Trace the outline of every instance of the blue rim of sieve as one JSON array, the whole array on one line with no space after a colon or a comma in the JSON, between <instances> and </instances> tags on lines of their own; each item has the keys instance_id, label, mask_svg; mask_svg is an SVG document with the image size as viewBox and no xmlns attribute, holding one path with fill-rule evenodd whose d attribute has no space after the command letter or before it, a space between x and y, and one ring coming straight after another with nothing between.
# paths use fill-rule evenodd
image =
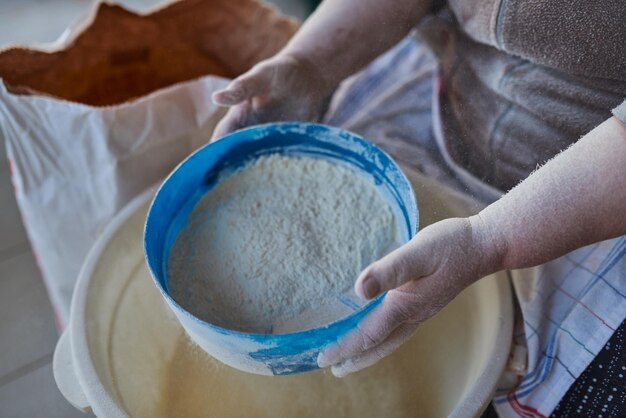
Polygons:
<instances>
[{"instance_id":1,"label":"blue rim of sieve","mask_svg":"<svg viewBox=\"0 0 626 418\"><path fill-rule=\"evenodd\" d=\"M188 317L199 324L223 335L234 335L264 344L282 344L277 356L301 353L314 345L320 346L335 341L349 330L353 329L364 316L381 303L387 292L383 293L348 315L324 325L294 332L278 334L264 334L240 331L221 327L201 319L189 312L171 297L167 288L167 258L172 242L168 243L168 237L176 236L183 225L178 225L176 232L172 232L173 223L187 217L179 215L181 210L191 211L199 199L219 181L221 173L229 173L263 155L278 153L286 155L324 157L336 162L346 164L374 177L375 184L380 185L379 181L387 183L388 189L398 206L394 211L394 216L400 221L395 211L400 209L404 224L403 242L410 240L417 231L419 215L415 195L410 183L400 168L387 153L365 139L342 129L320 124L286 122L258 125L234 132L216 142L205 145L190 155L175 168L160 186L150 206L144 229L144 254L153 279L162 295ZM306 141L300 145L288 142L270 147L255 148L255 141L270 141L272 136L285 138L296 136L301 140L307 138L321 148L312 153L306 147ZM187 170L200 168L203 160L212 160L213 164L204 164L208 169L199 178ZM162 215L168 208L173 213L164 229ZM273 354L260 349L259 356L265 359ZM178 202L173 210L166 206L173 201ZM181 186L187 186L188 190L179 191ZM196 179L192 185L189 179ZM291 349L285 347L286 342Z\"/></svg>"}]
</instances>

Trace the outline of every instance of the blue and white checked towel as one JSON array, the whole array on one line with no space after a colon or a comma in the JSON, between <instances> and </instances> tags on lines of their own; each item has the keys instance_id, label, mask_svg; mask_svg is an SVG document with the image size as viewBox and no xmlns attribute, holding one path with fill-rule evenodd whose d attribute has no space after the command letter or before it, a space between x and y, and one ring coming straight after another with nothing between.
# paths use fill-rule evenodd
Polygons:
<instances>
[{"instance_id":1,"label":"blue and white checked towel","mask_svg":"<svg viewBox=\"0 0 626 418\"><path fill-rule=\"evenodd\" d=\"M512 272L513 282L522 313L523 327L515 336L516 343L528 346L528 370L513 387L500 390L495 394L494 405L500 416L540 417L549 415L572 384L591 362L626 317L626 235L618 238L598 243L579 249L551 262L535 268Z\"/></svg>"}]
</instances>

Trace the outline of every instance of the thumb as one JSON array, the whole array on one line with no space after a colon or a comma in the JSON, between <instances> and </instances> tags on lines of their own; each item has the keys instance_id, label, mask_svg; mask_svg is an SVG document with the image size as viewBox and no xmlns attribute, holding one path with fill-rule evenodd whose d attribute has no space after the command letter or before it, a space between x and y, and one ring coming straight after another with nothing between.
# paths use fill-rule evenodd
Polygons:
<instances>
[{"instance_id":1,"label":"thumb","mask_svg":"<svg viewBox=\"0 0 626 418\"><path fill-rule=\"evenodd\" d=\"M365 299L370 299L385 291L397 288L409 281L415 279L431 274L436 268L434 261L435 257L431 255L431 247L422 241L418 234L408 243L404 245L377 261L369 265L359 276L355 284L355 290L358 295Z\"/></svg>"},{"instance_id":2,"label":"thumb","mask_svg":"<svg viewBox=\"0 0 626 418\"><path fill-rule=\"evenodd\" d=\"M258 68L254 68L250 71L232 81L225 89L214 92L212 96L213 102L218 105L225 106L233 106L264 93L268 90L272 72L269 68L263 67Z\"/></svg>"}]
</instances>

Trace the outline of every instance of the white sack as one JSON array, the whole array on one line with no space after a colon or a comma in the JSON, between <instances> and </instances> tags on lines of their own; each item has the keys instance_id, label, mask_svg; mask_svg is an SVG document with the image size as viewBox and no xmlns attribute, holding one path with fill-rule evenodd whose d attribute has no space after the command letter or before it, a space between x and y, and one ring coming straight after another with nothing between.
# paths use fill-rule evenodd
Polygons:
<instances>
[{"instance_id":1,"label":"white sack","mask_svg":"<svg viewBox=\"0 0 626 418\"><path fill-rule=\"evenodd\" d=\"M276 53L297 30L298 24L256 0L180 0L164 4L144 14L134 13L113 4L100 3L57 42L39 49L9 48L1 52L0 77L0 136L5 139L17 200L29 238L61 326L67 322L74 284L85 256L103 228L132 198L161 180L193 151L208 141L215 125L225 111L211 103L211 93L227 85L226 75L235 76L246 71L257 62Z\"/></svg>"},{"instance_id":2,"label":"white sack","mask_svg":"<svg viewBox=\"0 0 626 418\"><path fill-rule=\"evenodd\" d=\"M0 80L0 130L5 139L16 197L27 232L57 314L63 324L69 316L69 308L74 284L83 260L102 229L120 209L135 196L162 179L191 152L207 142L215 125L223 111L211 103L211 93L227 84L227 79L208 76L164 89L136 101L116 106L98 108L42 96L10 94Z\"/></svg>"}]
</instances>

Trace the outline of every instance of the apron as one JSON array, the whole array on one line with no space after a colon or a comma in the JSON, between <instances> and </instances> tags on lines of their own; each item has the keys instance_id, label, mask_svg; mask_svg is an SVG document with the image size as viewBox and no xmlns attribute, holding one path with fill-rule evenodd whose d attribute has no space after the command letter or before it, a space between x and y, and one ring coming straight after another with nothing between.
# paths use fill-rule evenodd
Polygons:
<instances>
[{"instance_id":1,"label":"apron","mask_svg":"<svg viewBox=\"0 0 626 418\"><path fill-rule=\"evenodd\" d=\"M449 163L459 171L503 191L508 190L546 161L611 116L611 110L626 98L626 2L619 0L605 0L594 2L555 0L548 1L490 0L450 0L450 9L424 22L420 28L420 33L438 57L440 83L438 87L436 109L442 131L441 146L449 158Z\"/></svg>"}]
</instances>

